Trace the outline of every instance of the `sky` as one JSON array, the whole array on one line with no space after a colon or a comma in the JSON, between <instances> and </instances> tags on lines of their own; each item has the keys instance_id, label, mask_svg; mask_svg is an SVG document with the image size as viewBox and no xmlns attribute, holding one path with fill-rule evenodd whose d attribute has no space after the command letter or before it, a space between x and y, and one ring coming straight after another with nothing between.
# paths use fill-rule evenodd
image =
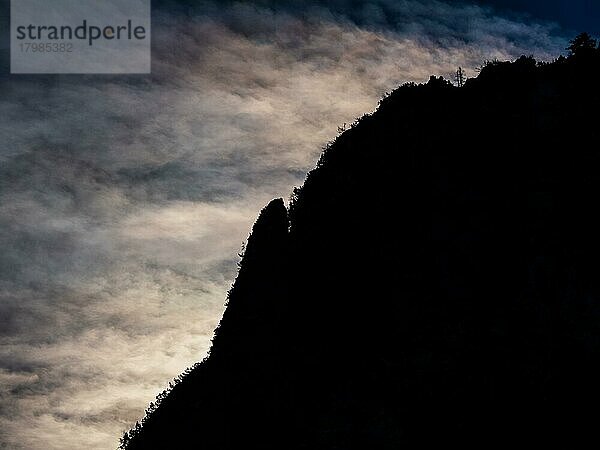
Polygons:
<instances>
[{"instance_id":1,"label":"sky","mask_svg":"<svg viewBox=\"0 0 600 450\"><path fill-rule=\"evenodd\" d=\"M516 12L526 13L535 18L554 21L558 23L563 27L569 29L579 32L586 31L597 35L600 31L600 3L596 0L478 0L477 3L486 6L491 6L505 13Z\"/></svg>"},{"instance_id":2,"label":"sky","mask_svg":"<svg viewBox=\"0 0 600 450\"><path fill-rule=\"evenodd\" d=\"M527 53L548 61L563 52L568 40L591 16L571 0L573 14L561 15L567 2L505 1L460 3L428 0L197 2L153 1L153 74L142 76L12 76L7 74L7 42L0 43L0 368L0 448L20 450L115 449L120 435L142 416L146 407L174 376L205 356L237 268L238 253L260 209L273 197L287 198L316 162L323 146L337 135L338 126L376 108L379 98L405 81L426 81L431 73L448 77L461 65L471 77L485 59L511 59ZM3 0L0 16L2 36L6 37L7 3ZM578 2L593 9L593 2Z\"/></svg>"}]
</instances>

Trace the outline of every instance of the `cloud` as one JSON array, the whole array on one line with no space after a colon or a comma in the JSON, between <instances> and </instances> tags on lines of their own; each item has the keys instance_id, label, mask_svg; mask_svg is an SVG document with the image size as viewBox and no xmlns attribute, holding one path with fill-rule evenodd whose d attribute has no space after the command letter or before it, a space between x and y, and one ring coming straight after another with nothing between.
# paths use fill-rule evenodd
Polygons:
<instances>
[{"instance_id":1,"label":"cloud","mask_svg":"<svg viewBox=\"0 0 600 450\"><path fill-rule=\"evenodd\" d=\"M349 1L311 2L304 11L297 2L205 3L192 9L166 1L154 14L152 76L117 77L71 76L0 78L0 247L0 430L0 446L16 449L113 449L121 433L140 417L149 401L178 373L205 355L236 269L237 253L261 207L274 197L286 196L314 164L323 145L336 136L338 126L374 109L380 96L404 81L425 81L431 73L449 75L460 64L472 75L484 59L505 59L534 52L538 57L551 58L566 45L554 25L521 23L493 15L489 9L427 1L371 1L351 10Z\"/></svg>"}]
</instances>

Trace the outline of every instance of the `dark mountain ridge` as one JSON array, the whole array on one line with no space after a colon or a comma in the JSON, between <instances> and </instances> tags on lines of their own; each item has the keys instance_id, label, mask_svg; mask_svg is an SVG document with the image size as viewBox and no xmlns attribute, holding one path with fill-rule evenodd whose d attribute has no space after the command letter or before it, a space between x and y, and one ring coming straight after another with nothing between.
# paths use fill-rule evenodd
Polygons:
<instances>
[{"instance_id":1,"label":"dark mountain ridge","mask_svg":"<svg viewBox=\"0 0 600 450\"><path fill-rule=\"evenodd\" d=\"M598 422L600 333L600 223L597 212L600 189L599 102L600 51L590 49L545 65L525 56L512 63L488 62L462 89L434 76L424 85L406 84L382 100L377 111L360 119L329 145L301 188L295 191L288 211L281 199L270 202L254 226L208 358L186 373L122 442L126 449L390 449L452 443L470 446L594 442Z\"/></svg>"}]
</instances>

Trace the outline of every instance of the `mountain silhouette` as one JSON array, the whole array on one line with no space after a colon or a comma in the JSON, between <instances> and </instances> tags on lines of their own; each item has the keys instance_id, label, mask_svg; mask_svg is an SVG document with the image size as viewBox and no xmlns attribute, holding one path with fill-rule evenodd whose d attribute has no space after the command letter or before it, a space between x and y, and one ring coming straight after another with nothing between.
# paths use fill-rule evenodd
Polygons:
<instances>
[{"instance_id":1,"label":"mountain silhouette","mask_svg":"<svg viewBox=\"0 0 600 450\"><path fill-rule=\"evenodd\" d=\"M185 373L151 406L145 419L122 438L125 449L276 449L280 450L391 449L452 445L487 448L499 445L578 445L597 441L600 391L600 139L600 51L591 48L550 63L539 63L527 56L512 62L489 62L460 88L433 76L426 85L406 84L381 100L377 111L358 120L327 147L301 189L295 190L288 210L281 199L274 200L263 210L253 228L208 358Z\"/></svg>"}]
</instances>

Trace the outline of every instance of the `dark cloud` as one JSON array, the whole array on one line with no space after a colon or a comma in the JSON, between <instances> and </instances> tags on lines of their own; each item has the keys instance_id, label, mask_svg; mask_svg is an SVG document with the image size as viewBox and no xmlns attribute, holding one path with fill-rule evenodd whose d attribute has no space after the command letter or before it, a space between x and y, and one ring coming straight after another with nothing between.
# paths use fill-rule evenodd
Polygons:
<instances>
[{"instance_id":1,"label":"dark cloud","mask_svg":"<svg viewBox=\"0 0 600 450\"><path fill-rule=\"evenodd\" d=\"M573 30L577 32L586 31L592 32L597 34L600 33L600 4L594 0L476 0L476 3L493 7L502 12L519 12L527 14L531 17L539 19L555 21L565 28Z\"/></svg>"},{"instance_id":2,"label":"dark cloud","mask_svg":"<svg viewBox=\"0 0 600 450\"><path fill-rule=\"evenodd\" d=\"M34 449L114 448L121 431L129 427L168 380L205 355L235 270L236 255L259 209L273 196L286 196L313 165L323 145L337 134L337 126L373 109L381 95L405 80L423 81L432 73L449 75L460 64L471 74L485 58L507 59L528 52L547 59L564 49L565 39L552 24L526 24L492 15L489 9L433 2L380 0L348 10L349 1L313 2L301 9L299 3L194 2L195 6L162 2L153 18L153 75L129 77L52 76L0 78L0 228L0 428L0 447Z\"/></svg>"}]
</instances>

